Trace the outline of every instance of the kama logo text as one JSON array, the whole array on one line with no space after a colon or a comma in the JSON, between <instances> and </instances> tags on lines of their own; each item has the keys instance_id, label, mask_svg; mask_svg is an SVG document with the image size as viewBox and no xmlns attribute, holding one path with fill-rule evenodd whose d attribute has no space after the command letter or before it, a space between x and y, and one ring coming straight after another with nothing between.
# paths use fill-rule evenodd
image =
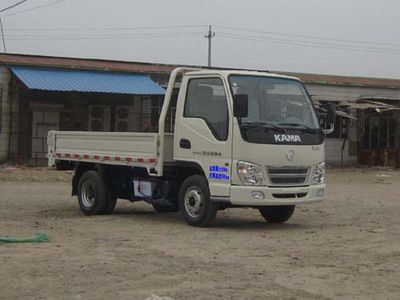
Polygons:
<instances>
[{"instance_id":1,"label":"kama logo text","mask_svg":"<svg viewBox=\"0 0 400 300\"><path fill-rule=\"evenodd\" d=\"M293 135L279 134L275 134L274 137L276 142L301 142L301 139L299 135Z\"/></svg>"}]
</instances>

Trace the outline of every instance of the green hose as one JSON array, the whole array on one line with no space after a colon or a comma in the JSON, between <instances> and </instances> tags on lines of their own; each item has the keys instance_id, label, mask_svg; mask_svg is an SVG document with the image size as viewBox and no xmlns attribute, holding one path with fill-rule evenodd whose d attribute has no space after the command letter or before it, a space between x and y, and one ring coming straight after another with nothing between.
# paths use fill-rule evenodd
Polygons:
<instances>
[{"instance_id":1,"label":"green hose","mask_svg":"<svg viewBox=\"0 0 400 300\"><path fill-rule=\"evenodd\" d=\"M49 237L45 234L41 233L36 233L36 234L30 237L16 237L0 236L0 243L36 243L47 242L49 241Z\"/></svg>"}]
</instances>

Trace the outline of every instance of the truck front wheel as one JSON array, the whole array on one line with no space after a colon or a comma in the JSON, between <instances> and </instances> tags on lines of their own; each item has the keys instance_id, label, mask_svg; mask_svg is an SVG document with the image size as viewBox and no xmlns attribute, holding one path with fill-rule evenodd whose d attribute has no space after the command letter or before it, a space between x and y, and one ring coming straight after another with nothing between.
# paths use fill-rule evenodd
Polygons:
<instances>
[{"instance_id":1,"label":"truck front wheel","mask_svg":"<svg viewBox=\"0 0 400 300\"><path fill-rule=\"evenodd\" d=\"M259 208L259 210L264 219L270 223L283 223L287 221L293 214L295 209L295 205L288 205L286 206L266 206Z\"/></svg>"},{"instance_id":2,"label":"truck front wheel","mask_svg":"<svg viewBox=\"0 0 400 300\"><path fill-rule=\"evenodd\" d=\"M92 170L84 173L81 177L79 181L78 188L78 201L82 212L86 215L93 215L100 214L104 213L107 202L107 189L104 180L98 172Z\"/></svg>"},{"instance_id":3,"label":"truck front wheel","mask_svg":"<svg viewBox=\"0 0 400 300\"><path fill-rule=\"evenodd\" d=\"M203 227L210 226L213 222L215 220L218 208L216 203L213 203L210 199L210 194L207 181L202 175L194 175L187 178L183 183L180 190L179 199L179 206L182 214L185 220L189 225Z\"/></svg>"}]
</instances>

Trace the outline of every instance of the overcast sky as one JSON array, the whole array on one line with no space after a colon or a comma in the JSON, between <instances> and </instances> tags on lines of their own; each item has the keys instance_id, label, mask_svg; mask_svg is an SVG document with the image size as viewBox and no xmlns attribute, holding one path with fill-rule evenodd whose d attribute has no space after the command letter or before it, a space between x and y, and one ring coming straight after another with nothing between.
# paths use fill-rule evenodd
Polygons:
<instances>
[{"instance_id":1,"label":"overcast sky","mask_svg":"<svg viewBox=\"0 0 400 300\"><path fill-rule=\"evenodd\" d=\"M207 30L207 24L213 24L213 66L221 66L316 73L400 78L400 2L393 0L206 0L147 0L143 1L123 0L28 0L19 6L1 13L5 32L7 51L11 53L24 53L60 56L110 59L161 63L206 65L207 61L207 42L204 36ZM1 9L20 0L0 0Z\"/></svg>"}]
</instances>

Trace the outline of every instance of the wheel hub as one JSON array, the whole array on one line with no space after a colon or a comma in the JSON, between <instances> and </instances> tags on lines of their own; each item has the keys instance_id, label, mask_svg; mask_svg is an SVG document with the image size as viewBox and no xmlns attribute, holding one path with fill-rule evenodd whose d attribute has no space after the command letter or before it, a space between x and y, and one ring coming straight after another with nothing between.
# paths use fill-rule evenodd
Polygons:
<instances>
[{"instance_id":1,"label":"wheel hub","mask_svg":"<svg viewBox=\"0 0 400 300\"><path fill-rule=\"evenodd\" d=\"M200 189L196 187L190 187L187 191L185 195L184 200L185 209L187 213L190 217L195 218L199 216L202 212L204 208L204 198L202 194Z\"/></svg>"},{"instance_id":2,"label":"wheel hub","mask_svg":"<svg viewBox=\"0 0 400 300\"><path fill-rule=\"evenodd\" d=\"M189 200L190 207L191 206L195 206L196 205L196 201L192 196Z\"/></svg>"},{"instance_id":3,"label":"wheel hub","mask_svg":"<svg viewBox=\"0 0 400 300\"><path fill-rule=\"evenodd\" d=\"M81 198L84 206L88 207L88 208L93 206L95 202L95 191L94 184L91 182L87 181L83 183L81 193Z\"/></svg>"}]
</instances>

